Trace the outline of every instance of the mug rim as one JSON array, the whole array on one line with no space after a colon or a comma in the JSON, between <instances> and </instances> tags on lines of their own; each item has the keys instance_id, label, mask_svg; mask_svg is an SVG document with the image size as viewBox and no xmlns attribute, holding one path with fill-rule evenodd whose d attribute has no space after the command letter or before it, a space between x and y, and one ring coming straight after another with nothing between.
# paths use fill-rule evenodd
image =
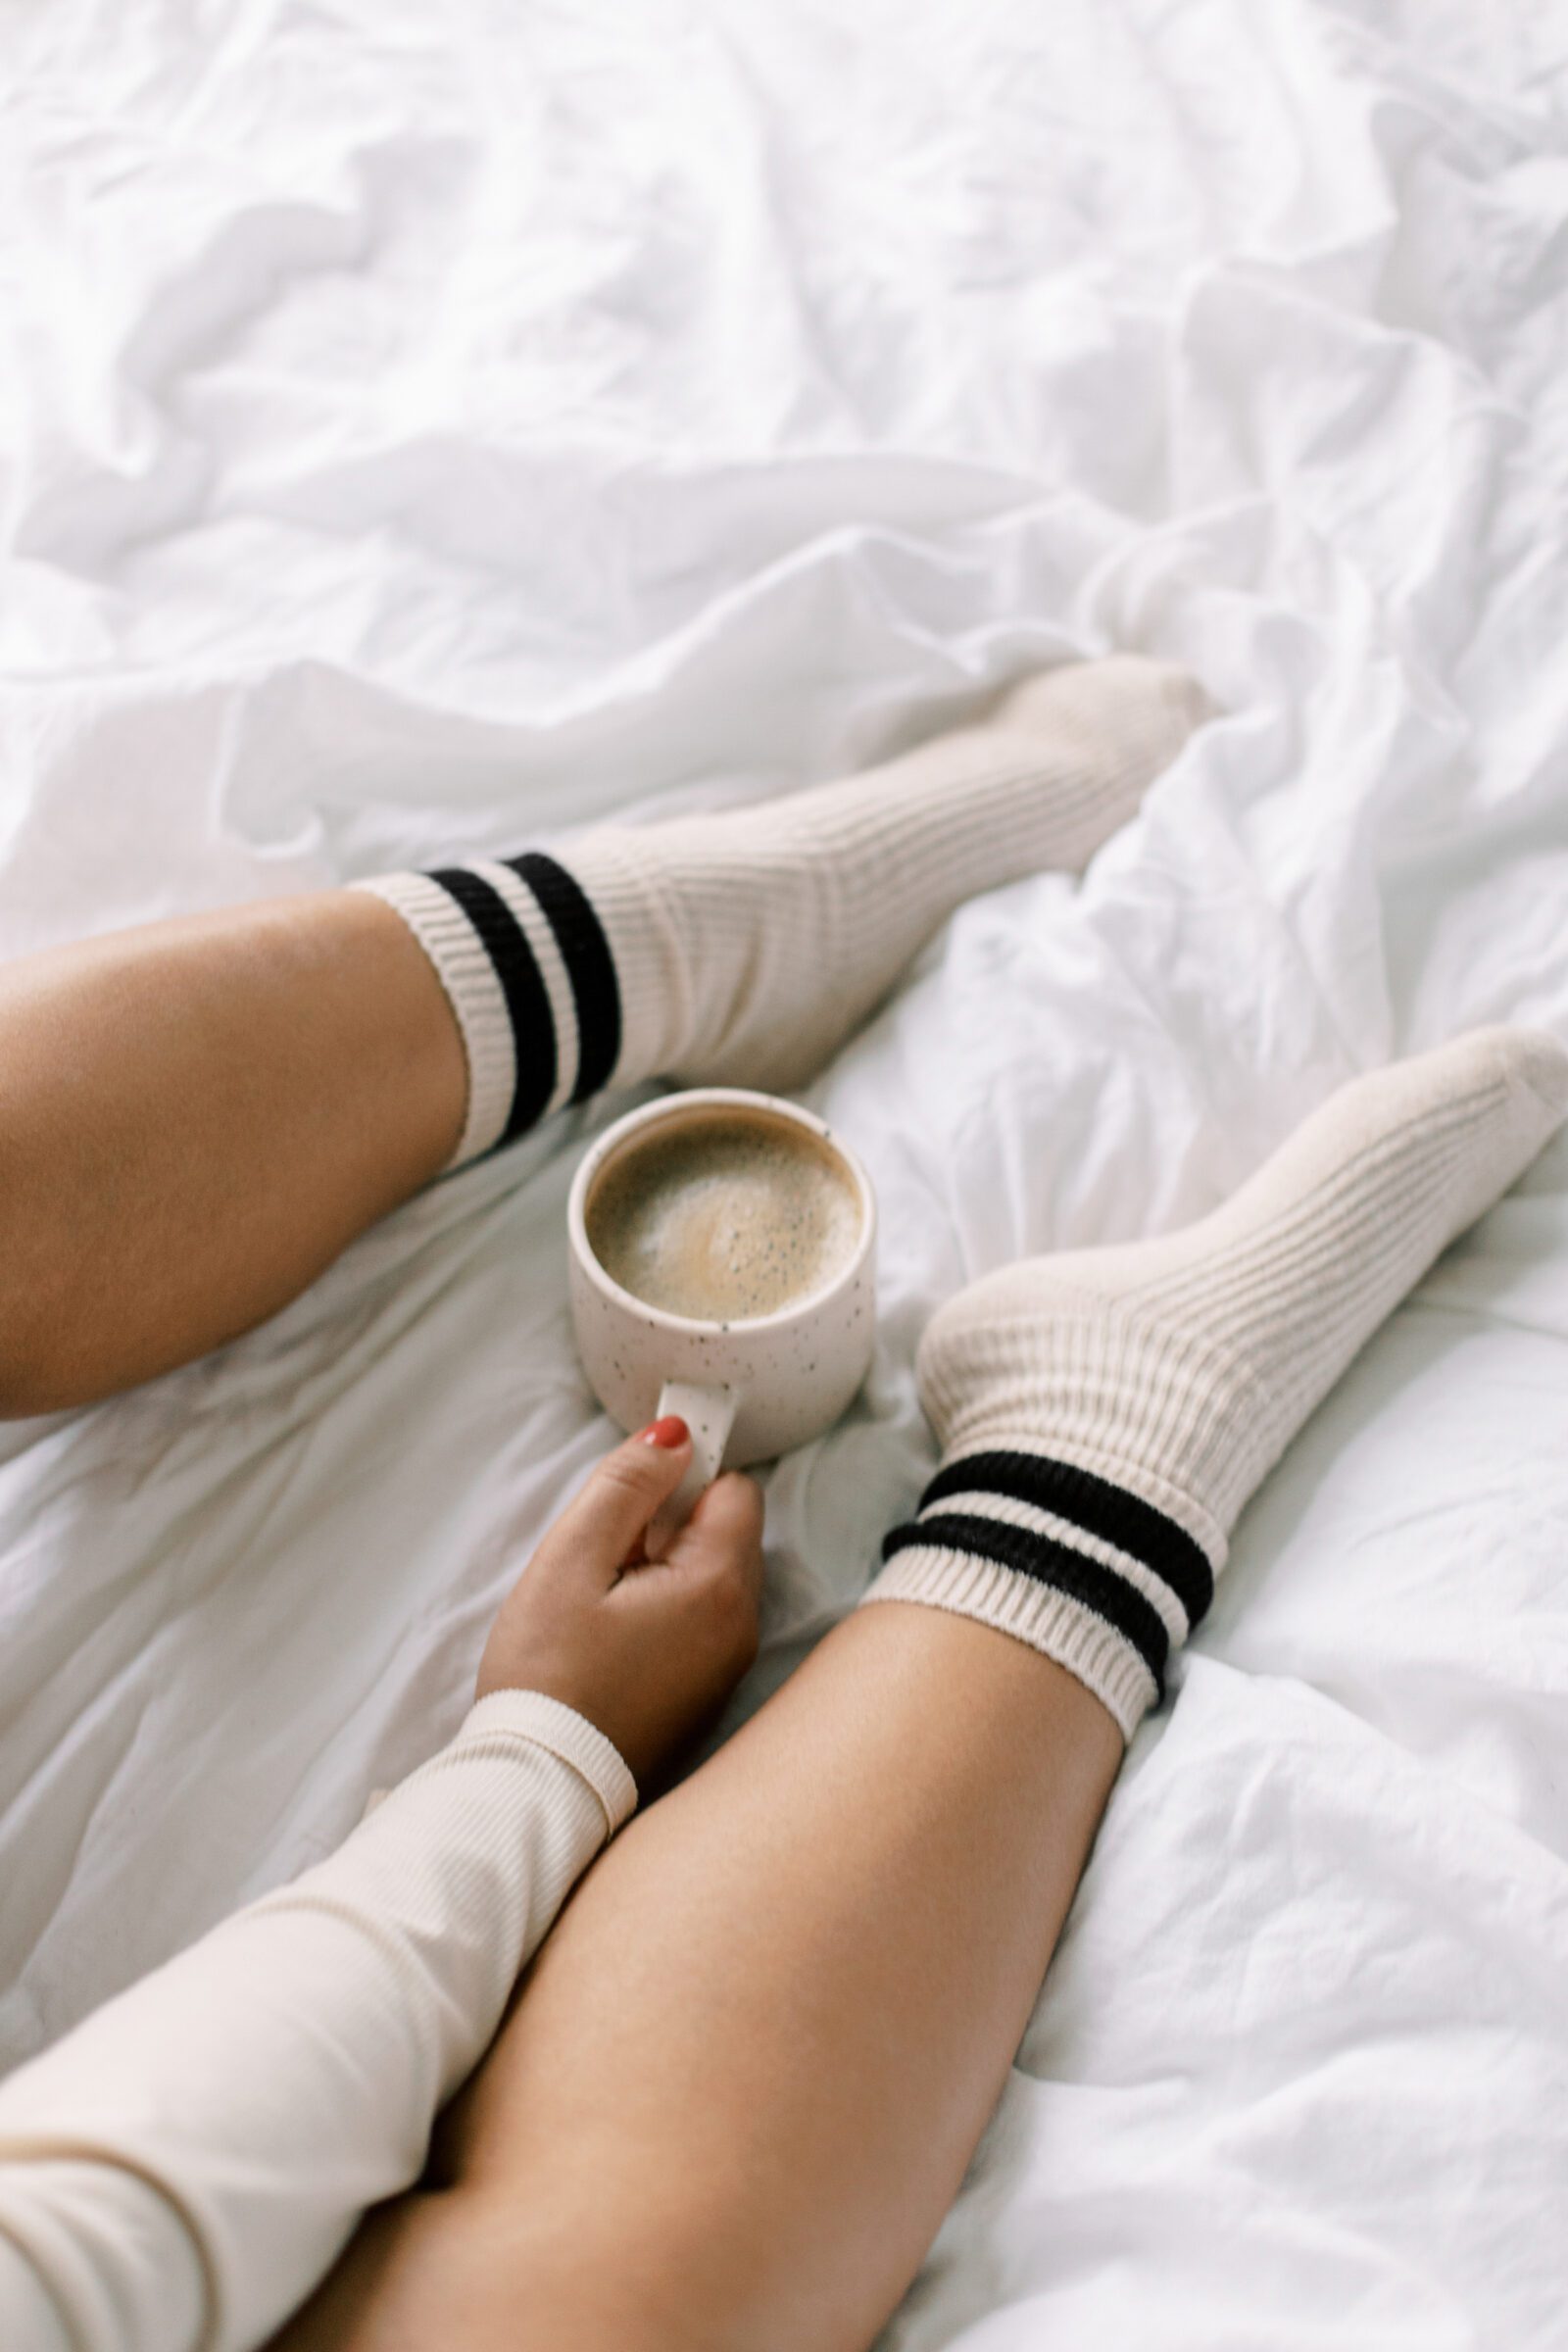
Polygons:
<instances>
[{"instance_id":1,"label":"mug rim","mask_svg":"<svg viewBox=\"0 0 1568 2352\"><path fill-rule=\"evenodd\" d=\"M681 1334L703 1333L727 1337L778 1330L818 1307L862 1272L875 1245L878 1202L868 1173L857 1153L817 1114L785 1098L745 1088L702 1087L662 1095L622 1115L598 1137L575 1170L567 1204L568 1238L572 1254L588 1278L613 1302L651 1326ZM715 1105L766 1110L807 1128L834 1152L854 1181L863 1217L855 1252L829 1281L795 1300L764 1315L730 1319L686 1316L653 1305L617 1282L601 1263L587 1237L585 1204L594 1177L607 1158L636 1130L694 1108Z\"/></svg>"}]
</instances>

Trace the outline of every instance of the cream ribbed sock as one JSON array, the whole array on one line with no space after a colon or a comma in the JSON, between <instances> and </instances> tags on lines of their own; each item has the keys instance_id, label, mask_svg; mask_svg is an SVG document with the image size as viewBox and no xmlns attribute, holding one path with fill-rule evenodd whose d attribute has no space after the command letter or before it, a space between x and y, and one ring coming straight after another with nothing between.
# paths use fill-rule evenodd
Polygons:
<instances>
[{"instance_id":1,"label":"cream ribbed sock","mask_svg":"<svg viewBox=\"0 0 1568 2352\"><path fill-rule=\"evenodd\" d=\"M1102 1699L1128 1738L1162 1689L1165 1659L1206 1608L1232 1528L1251 1493L1360 1348L1445 1247L1514 1182L1568 1111L1568 1053L1547 1035L1491 1028L1354 1081L1329 1100L1221 1209L1169 1238L1016 1262L974 1283L935 1315L919 1349L920 1395L945 1455L914 1522L892 1533L867 1599L924 1602L972 1616L1010 1633L1060 1662Z\"/></svg>"},{"instance_id":2,"label":"cream ribbed sock","mask_svg":"<svg viewBox=\"0 0 1568 2352\"><path fill-rule=\"evenodd\" d=\"M454 1165L516 1136L562 1103L655 1076L780 1089L806 1079L865 1017L943 918L967 896L1047 867L1077 870L1129 816L1209 706L1185 672L1124 655L1045 672L1010 690L988 717L859 776L750 808L640 828L600 827L573 843L564 864L538 854L365 883L402 913L431 957L454 1008L469 1063L469 1107Z\"/></svg>"}]
</instances>

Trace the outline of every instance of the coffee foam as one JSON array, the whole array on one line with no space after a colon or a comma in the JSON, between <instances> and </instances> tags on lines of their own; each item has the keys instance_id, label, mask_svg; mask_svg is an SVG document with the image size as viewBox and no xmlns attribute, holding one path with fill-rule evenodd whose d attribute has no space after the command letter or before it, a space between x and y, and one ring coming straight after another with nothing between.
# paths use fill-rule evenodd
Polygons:
<instances>
[{"instance_id":1,"label":"coffee foam","mask_svg":"<svg viewBox=\"0 0 1568 2352\"><path fill-rule=\"evenodd\" d=\"M808 1130L765 1113L706 1111L659 1125L615 1156L597 1179L586 1205L585 1220L591 1250L612 1279L651 1306L691 1319L727 1323L772 1314L821 1290L853 1257L861 1228L861 1204L853 1178L834 1152Z\"/></svg>"}]
</instances>

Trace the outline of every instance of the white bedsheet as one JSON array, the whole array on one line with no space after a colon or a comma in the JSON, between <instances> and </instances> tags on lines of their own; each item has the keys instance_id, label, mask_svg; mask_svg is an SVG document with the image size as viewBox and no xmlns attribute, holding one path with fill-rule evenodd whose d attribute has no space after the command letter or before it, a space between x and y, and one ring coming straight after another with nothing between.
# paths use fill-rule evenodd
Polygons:
<instances>
[{"instance_id":1,"label":"white bedsheet","mask_svg":"<svg viewBox=\"0 0 1568 2352\"><path fill-rule=\"evenodd\" d=\"M6 36L12 353L0 402L7 541L0 934L5 949L465 850L511 850L597 813L783 790L912 739L1026 664L1123 644L1189 661L1228 708L1077 891L1048 877L970 906L816 1092L872 1165L884 1201L882 1349L863 1404L770 1479L769 1642L749 1705L854 1596L929 1459L909 1368L921 1318L960 1280L1018 1251L1163 1228L1212 1203L1345 1075L1485 1019L1525 1016L1568 1034L1567 23L1562 7L1058 0L805 8L702 0L538 7L254 0L227 10L59 0ZM1178 1704L1141 1736L994 2128L884 2352L1560 2346L1568 2147L1568 1147L1559 1146L1394 1319L1250 1511ZM591 1122L574 1117L412 1204L271 1325L219 1356L106 1406L7 1433L0 1469L0 2056L13 2062L244 1897L297 1872L457 1722L487 1619L525 1548L607 1441L570 1352L561 1251L565 1186Z\"/></svg>"}]
</instances>

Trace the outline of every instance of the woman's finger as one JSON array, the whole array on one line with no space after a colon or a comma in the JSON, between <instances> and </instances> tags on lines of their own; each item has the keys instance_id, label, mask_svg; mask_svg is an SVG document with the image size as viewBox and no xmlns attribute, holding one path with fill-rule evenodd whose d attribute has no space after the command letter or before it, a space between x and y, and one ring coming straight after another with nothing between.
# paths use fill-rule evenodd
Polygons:
<instances>
[{"instance_id":1,"label":"woman's finger","mask_svg":"<svg viewBox=\"0 0 1568 2352\"><path fill-rule=\"evenodd\" d=\"M627 1440L600 1462L551 1532L551 1548L559 1542L584 1557L607 1587L614 1582L660 1505L675 1492L691 1458L691 1439L685 1423L673 1415Z\"/></svg>"},{"instance_id":2,"label":"woman's finger","mask_svg":"<svg viewBox=\"0 0 1568 2352\"><path fill-rule=\"evenodd\" d=\"M665 1559L673 1569L703 1568L710 1565L738 1569L748 1592L760 1599L762 1574L761 1536L763 1520L763 1494L756 1481L742 1473L723 1473L700 1496L688 1520L674 1537Z\"/></svg>"}]
</instances>

